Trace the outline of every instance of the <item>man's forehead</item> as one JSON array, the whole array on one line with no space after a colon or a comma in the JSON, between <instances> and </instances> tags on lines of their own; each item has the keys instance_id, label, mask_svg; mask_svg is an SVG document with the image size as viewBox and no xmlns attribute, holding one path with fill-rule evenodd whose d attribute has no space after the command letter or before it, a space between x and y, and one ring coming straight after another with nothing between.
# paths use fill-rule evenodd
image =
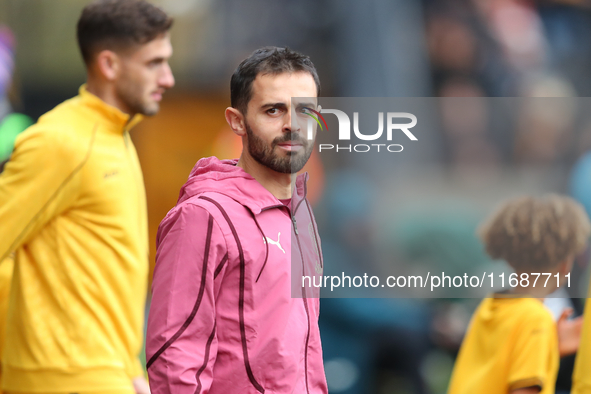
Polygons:
<instances>
[{"instance_id":1,"label":"man's forehead","mask_svg":"<svg viewBox=\"0 0 591 394\"><path fill-rule=\"evenodd\" d=\"M317 93L317 89L314 79L311 74L305 71L297 71L299 72L274 74L258 74L253 82L252 89L252 100L256 101L260 100L282 102L288 101L293 97L316 97Z\"/></svg>"},{"instance_id":2,"label":"man's forehead","mask_svg":"<svg viewBox=\"0 0 591 394\"><path fill-rule=\"evenodd\" d=\"M170 33L166 32L145 43L133 45L129 54L131 56L136 56L144 58L147 57L165 57L167 58L171 56L173 51L172 45L170 39Z\"/></svg>"}]
</instances>

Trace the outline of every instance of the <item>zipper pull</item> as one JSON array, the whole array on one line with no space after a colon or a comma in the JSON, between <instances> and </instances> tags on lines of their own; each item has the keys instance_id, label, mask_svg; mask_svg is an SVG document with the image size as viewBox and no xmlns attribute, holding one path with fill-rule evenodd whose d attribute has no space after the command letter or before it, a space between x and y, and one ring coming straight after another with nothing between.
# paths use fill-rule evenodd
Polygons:
<instances>
[{"instance_id":1,"label":"zipper pull","mask_svg":"<svg viewBox=\"0 0 591 394\"><path fill-rule=\"evenodd\" d=\"M296 221L295 216L292 216L292 221L294 225L295 234L298 235L299 235L297 227L297 225Z\"/></svg>"}]
</instances>

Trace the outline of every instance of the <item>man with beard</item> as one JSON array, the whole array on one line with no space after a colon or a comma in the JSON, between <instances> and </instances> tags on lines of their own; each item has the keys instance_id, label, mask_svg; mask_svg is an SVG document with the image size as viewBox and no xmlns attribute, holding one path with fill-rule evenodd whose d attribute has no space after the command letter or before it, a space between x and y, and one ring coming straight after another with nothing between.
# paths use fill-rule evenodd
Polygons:
<instances>
[{"instance_id":1,"label":"man with beard","mask_svg":"<svg viewBox=\"0 0 591 394\"><path fill-rule=\"evenodd\" d=\"M231 107L226 109L226 119L234 132L242 138L243 150L239 160L219 160L214 157L199 160L182 189L178 202L161 223L157 238L157 252L146 344L147 365L152 394L175 393L294 393L327 394L318 326L319 299L310 297L309 289L290 285L293 278L321 273L322 259L316 225L306 195L307 174L297 175L312 153L313 143L304 133L309 113L316 107L319 82L316 70L308 57L285 48L265 47L256 51L239 65L231 79ZM292 97L306 98L299 104L292 103Z\"/></svg>"},{"instance_id":2,"label":"man with beard","mask_svg":"<svg viewBox=\"0 0 591 394\"><path fill-rule=\"evenodd\" d=\"M98 0L84 8L77 25L78 42L87 70L87 83L80 88L79 95L61 104L41 117L37 123L19 135L13 152L0 179L0 262L14 251L15 263L7 316L6 341L2 359L3 389L9 393L74 393L115 394L150 393L138 355L141 350L148 276L148 241L146 202L141 169L128 131L145 115L156 115L163 92L174 85L174 79L168 64L172 51L169 35L172 20L160 9L143 0Z\"/></svg>"}]
</instances>

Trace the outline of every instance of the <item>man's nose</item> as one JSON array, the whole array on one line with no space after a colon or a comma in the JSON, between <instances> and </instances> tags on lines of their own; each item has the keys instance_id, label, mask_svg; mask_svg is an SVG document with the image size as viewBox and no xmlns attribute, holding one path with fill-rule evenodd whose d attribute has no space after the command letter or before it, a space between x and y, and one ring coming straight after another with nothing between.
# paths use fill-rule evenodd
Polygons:
<instances>
[{"instance_id":1,"label":"man's nose","mask_svg":"<svg viewBox=\"0 0 591 394\"><path fill-rule=\"evenodd\" d=\"M292 131L292 122L291 120L292 118L290 109L285 112L285 116L283 118L283 124L282 131L284 132L288 132Z\"/></svg>"},{"instance_id":2,"label":"man's nose","mask_svg":"<svg viewBox=\"0 0 591 394\"><path fill-rule=\"evenodd\" d=\"M168 63L165 64L165 65L159 81L159 85L167 89L172 88L175 84L175 80L171 69Z\"/></svg>"}]
</instances>

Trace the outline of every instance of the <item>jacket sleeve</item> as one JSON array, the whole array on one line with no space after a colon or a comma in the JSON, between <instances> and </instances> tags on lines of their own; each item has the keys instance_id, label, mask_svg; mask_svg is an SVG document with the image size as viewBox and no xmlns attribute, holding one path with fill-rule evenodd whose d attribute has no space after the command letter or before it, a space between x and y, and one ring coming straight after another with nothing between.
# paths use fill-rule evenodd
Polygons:
<instances>
[{"instance_id":1,"label":"jacket sleeve","mask_svg":"<svg viewBox=\"0 0 591 394\"><path fill-rule=\"evenodd\" d=\"M152 394L163 394L208 393L213 377L213 366L217 353L217 345L214 277L216 268L226 257L226 244L223 234L212 216L202 207L190 204L184 204L172 210L161 224L158 233L156 262L152 287L152 298L148 320L146 343L147 367Z\"/></svg>"},{"instance_id":2,"label":"jacket sleeve","mask_svg":"<svg viewBox=\"0 0 591 394\"><path fill-rule=\"evenodd\" d=\"M559 366L558 342L555 322L549 312L545 311L528 317L522 323L516 333L509 363L506 368L508 379L506 386L511 391L533 386L538 386L542 392L547 386L551 388L551 393L555 385L557 371Z\"/></svg>"},{"instance_id":3,"label":"jacket sleeve","mask_svg":"<svg viewBox=\"0 0 591 394\"><path fill-rule=\"evenodd\" d=\"M130 364L129 362L126 368L128 375L130 378L132 380L139 377L144 377L145 379L146 373L144 369L143 365L143 363L138 356L134 355L131 355Z\"/></svg>"},{"instance_id":4,"label":"jacket sleeve","mask_svg":"<svg viewBox=\"0 0 591 394\"><path fill-rule=\"evenodd\" d=\"M15 149L0 178L0 261L29 240L50 221L65 210L75 201L79 184L79 172L85 160L85 146L77 146L75 142L62 137L62 133L56 133L49 130L42 130L37 126L33 126L18 137L15 145Z\"/></svg>"}]
</instances>

